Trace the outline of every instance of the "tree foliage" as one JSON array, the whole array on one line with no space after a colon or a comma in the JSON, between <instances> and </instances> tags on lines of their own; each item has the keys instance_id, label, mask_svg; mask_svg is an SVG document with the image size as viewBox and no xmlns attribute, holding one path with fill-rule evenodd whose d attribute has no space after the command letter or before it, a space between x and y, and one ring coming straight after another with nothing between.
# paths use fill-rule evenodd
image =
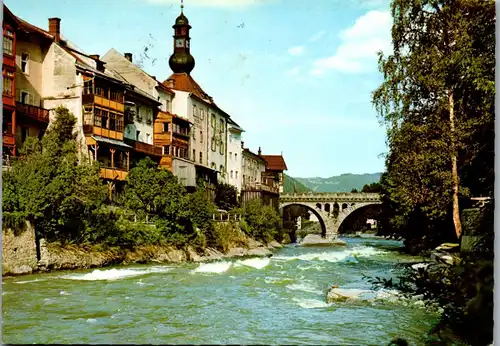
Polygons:
<instances>
[{"instance_id":1,"label":"tree foliage","mask_svg":"<svg viewBox=\"0 0 500 346\"><path fill-rule=\"evenodd\" d=\"M36 138L29 138L21 150L21 159L14 163L11 169L3 171L3 183L4 189L3 210L7 212L20 213L32 222L38 235L49 240L55 240L66 241L79 238L86 227L84 219L103 202L106 196L106 189L99 177L99 166L80 161L77 150L76 135L72 132L77 119L65 107L58 107L56 111L56 118L41 141Z\"/></svg>"},{"instance_id":2,"label":"tree foliage","mask_svg":"<svg viewBox=\"0 0 500 346\"><path fill-rule=\"evenodd\" d=\"M229 211L239 206L237 196L237 190L235 186L225 183L220 183L216 185L215 194L215 203L218 208L224 210Z\"/></svg>"},{"instance_id":3,"label":"tree foliage","mask_svg":"<svg viewBox=\"0 0 500 346\"><path fill-rule=\"evenodd\" d=\"M386 159L387 173L383 187L386 202L392 207L391 226L401 231L410 224L421 223L423 231L416 235L406 231L406 238L434 237L442 240L447 238L454 219L456 232L460 235L456 222L457 208L454 190L458 184L460 197L492 194L493 178L494 73L495 59L494 47L495 37L495 9L493 0L394 0L391 7L393 19L392 35L394 50L388 57L380 55L379 65L385 81L373 94L373 101L387 129L389 153ZM454 177L453 163L456 159L457 164L458 180Z\"/></svg>"}]
</instances>

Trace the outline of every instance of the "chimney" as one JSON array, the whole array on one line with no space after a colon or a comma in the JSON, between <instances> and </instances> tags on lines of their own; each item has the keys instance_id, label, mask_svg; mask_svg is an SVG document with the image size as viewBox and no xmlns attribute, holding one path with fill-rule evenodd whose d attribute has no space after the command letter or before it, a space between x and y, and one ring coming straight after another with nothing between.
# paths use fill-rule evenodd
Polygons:
<instances>
[{"instance_id":1,"label":"chimney","mask_svg":"<svg viewBox=\"0 0 500 346\"><path fill-rule=\"evenodd\" d=\"M132 62L133 62L133 57L132 53L124 53L125 58L129 61Z\"/></svg>"},{"instance_id":2,"label":"chimney","mask_svg":"<svg viewBox=\"0 0 500 346\"><path fill-rule=\"evenodd\" d=\"M175 80L173 79L168 79L167 82L167 87L171 89L175 88Z\"/></svg>"},{"instance_id":3,"label":"chimney","mask_svg":"<svg viewBox=\"0 0 500 346\"><path fill-rule=\"evenodd\" d=\"M61 19L59 18L53 17L55 18L49 18L49 33L54 36L56 42L59 42L60 40L60 25Z\"/></svg>"},{"instance_id":4,"label":"chimney","mask_svg":"<svg viewBox=\"0 0 500 346\"><path fill-rule=\"evenodd\" d=\"M261 156L261 147L259 147L258 151L258 155Z\"/></svg>"},{"instance_id":5,"label":"chimney","mask_svg":"<svg viewBox=\"0 0 500 346\"><path fill-rule=\"evenodd\" d=\"M96 63L96 69L101 72L104 72L104 62L99 60L100 56L101 55L95 54L91 55L88 56L93 59Z\"/></svg>"}]
</instances>

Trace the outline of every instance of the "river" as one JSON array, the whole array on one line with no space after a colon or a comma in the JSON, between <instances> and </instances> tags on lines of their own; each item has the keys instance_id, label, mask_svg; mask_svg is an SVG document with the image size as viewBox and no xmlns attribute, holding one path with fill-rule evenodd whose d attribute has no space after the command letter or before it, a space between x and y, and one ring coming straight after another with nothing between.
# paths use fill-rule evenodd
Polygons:
<instances>
[{"instance_id":1,"label":"river","mask_svg":"<svg viewBox=\"0 0 500 346\"><path fill-rule=\"evenodd\" d=\"M4 278L2 287L3 343L95 343L190 344L294 344L385 345L393 338L401 336L416 346L422 344L437 316L424 310L419 304L405 304L386 299L383 291L375 292L373 296L381 299L360 299L330 304L326 304L325 295L328 288L333 284L345 289L370 289L371 285L362 278L363 274L371 276L394 276L397 271L395 263L412 259L395 251L401 244L395 241L355 238L349 238L346 247L324 248L302 248L291 245L277 251L272 258L236 259L212 263L172 265L146 265L120 266L84 271L65 271L8 278Z\"/></svg>"}]
</instances>

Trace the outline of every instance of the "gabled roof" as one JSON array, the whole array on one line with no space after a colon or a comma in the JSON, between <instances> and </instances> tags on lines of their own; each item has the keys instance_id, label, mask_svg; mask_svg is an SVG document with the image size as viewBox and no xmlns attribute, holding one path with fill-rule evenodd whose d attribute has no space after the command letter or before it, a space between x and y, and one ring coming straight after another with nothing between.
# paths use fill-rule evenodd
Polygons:
<instances>
[{"instance_id":1,"label":"gabled roof","mask_svg":"<svg viewBox=\"0 0 500 346\"><path fill-rule=\"evenodd\" d=\"M252 157L256 160L258 160L265 164L266 164L266 161L260 156L254 153L247 148L243 148L243 154L246 154Z\"/></svg>"},{"instance_id":2,"label":"gabled roof","mask_svg":"<svg viewBox=\"0 0 500 346\"><path fill-rule=\"evenodd\" d=\"M211 105L215 105L212 97L208 95L192 77L192 76L186 73L173 73L168 79L163 82L164 86L170 89L167 82L171 79L174 81L174 85L172 89L177 90L188 92L192 93L194 95L198 98L207 103Z\"/></svg>"},{"instance_id":3,"label":"gabled roof","mask_svg":"<svg viewBox=\"0 0 500 346\"><path fill-rule=\"evenodd\" d=\"M259 155L266 161L267 165L267 169L280 171L287 170L287 168L286 164L282 155Z\"/></svg>"}]
</instances>

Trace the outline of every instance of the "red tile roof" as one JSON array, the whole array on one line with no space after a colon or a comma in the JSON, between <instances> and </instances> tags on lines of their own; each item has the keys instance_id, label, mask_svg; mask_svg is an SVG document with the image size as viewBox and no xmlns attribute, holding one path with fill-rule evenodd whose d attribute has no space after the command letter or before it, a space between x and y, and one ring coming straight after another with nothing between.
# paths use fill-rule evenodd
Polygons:
<instances>
[{"instance_id":1,"label":"red tile roof","mask_svg":"<svg viewBox=\"0 0 500 346\"><path fill-rule=\"evenodd\" d=\"M11 17L16 23L18 25L18 29L24 30L26 32L33 32L38 34L45 38L49 39L50 40L54 40L54 36L52 35L48 32L33 25L13 14L4 3L3 7L4 13Z\"/></svg>"},{"instance_id":2,"label":"red tile roof","mask_svg":"<svg viewBox=\"0 0 500 346\"><path fill-rule=\"evenodd\" d=\"M189 92L193 94L200 99L211 105L215 105L214 101L213 101L212 97L207 94L192 77L192 76L186 73L174 73L166 80L162 83L165 87L169 88L169 80L172 79L174 80L174 84L172 89L177 90Z\"/></svg>"},{"instance_id":3,"label":"red tile roof","mask_svg":"<svg viewBox=\"0 0 500 346\"><path fill-rule=\"evenodd\" d=\"M266 161L267 165L267 169L280 171L287 170L287 167L284 159L282 155L261 155L262 158Z\"/></svg>"}]
</instances>

